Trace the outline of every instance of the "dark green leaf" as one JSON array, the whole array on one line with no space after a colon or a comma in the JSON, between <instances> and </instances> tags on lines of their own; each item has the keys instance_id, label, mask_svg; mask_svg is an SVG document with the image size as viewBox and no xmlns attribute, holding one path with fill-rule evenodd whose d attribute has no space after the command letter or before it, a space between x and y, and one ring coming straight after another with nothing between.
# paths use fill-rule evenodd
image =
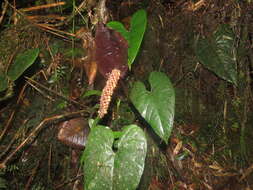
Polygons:
<instances>
[{"instance_id":1,"label":"dark green leaf","mask_svg":"<svg viewBox=\"0 0 253 190\"><path fill-rule=\"evenodd\" d=\"M85 181L85 189L90 190L106 190L123 190L127 189L132 190L136 189L142 175L144 167L145 159L147 148L147 144L144 132L136 125L129 125L124 128L117 143L117 149L115 154L113 150L114 139L113 132L108 128L104 126L96 126L92 127L85 150L82 156L82 164L84 165Z\"/></svg>"},{"instance_id":2,"label":"dark green leaf","mask_svg":"<svg viewBox=\"0 0 253 190\"><path fill-rule=\"evenodd\" d=\"M153 128L157 135L167 143L169 137L171 133L173 126L174 117L175 101L175 94L174 89L169 79L165 74L158 72L152 72L149 77L149 82L151 86L151 91L147 91L145 85L141 82L136 82L133 87L130 94L130 98L134 105L143 117L150 125Z\"/></svg>"},{"instance_id":3,"label":"dark green leaf","mask_svg":"<svg viewBox=\"0 0 253 190\"><path fill-rule=\"evenodd\" d=\"M11 66L7 74L9 78L13 81L14 81L20 77L26 69L32 65L36 59L39 53L39 49L37 48L33 49L31 49L17 55L17 56L14 62Z\"/></svg>"},{"instance_id":4,"label":"dark green leaf","mask_svg":"<svg viewBox=\"0 0 253 190\"><path fill-rule=\"evenodd\" d=\"M198 58L203 65L223 79L236 85L237 84L236 61L236 55L234 49L235 36L233 32L229 27L228 25L221 25L216 32L215 32L210 40L206 39L199 39L196 46L196 54Z\"/></svg>"},{"instance_id":5,"label":"dark green leaf","mask_svg":"<svg viewBox=\"0 0 253 190\"><path fill-rule=\"evenodd\" d=\"M114 165L113 190L135 190L138 185L144 169L145 158L147 149L147 144L144 132L140 128L135 125L130 125L125 127L123 131L123 135L122 135L117 143L117 151L115 157Z\"/></svg>"},{"instance_id":6,"label":"dark green leaf","mask_svg":"<svg viewBox=\"0 0 253 190\"><path fill-rule=\"evenodd\" d=\"M84 166L85 180L85 190L108 190L112 189L113 185L113 181L114 157L115 155L112 149L114 139L112 131L108 128L104 126L96 126L91 128L91 131L88 137L88 141L84 152L82 158L82 162Z\"/></svg>"},{"instance_id":7,"label":"dark green leaf","mask_svg":"<svg viewBox=\"0 0 253 190\"><path fill-rule=\"evenodd\" d=\"M129 37L129 46L130 46L128 50L128 65L130 69L131 67L131 66L135 59L139 50L146 28L147 22L147 15L145 10L138 10L133 16L131 20L130 32Z\"/></svg>"},{"instance_id":8,"label":"dark green leaf","mask_svg":"<svg viewBox=\"0 0 253 190\"><path fill-rule=\"evenodd\" d=\"M6 75L4 74L0 74L0 92L6 90L8 87L8 79Z\"/></svg>"}]
</instances>

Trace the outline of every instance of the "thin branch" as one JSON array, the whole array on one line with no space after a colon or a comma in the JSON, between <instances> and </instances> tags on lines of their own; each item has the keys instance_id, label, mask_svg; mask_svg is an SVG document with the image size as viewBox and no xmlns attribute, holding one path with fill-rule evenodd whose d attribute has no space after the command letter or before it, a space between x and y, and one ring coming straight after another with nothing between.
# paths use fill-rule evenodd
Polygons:
<instances>
[{"instance_id":1,"label":"thin branch","mask_svg":"<svg viewBox=\"0 0 253 190\"><path fill-rule=\"evenodd\" d=\"M13 112L12 110L12 113L11 113L9 118L0 136L0 141L1 141L8 130L13 119L15 115L16 111L16 108ZM16 105L19 105L22 99L23 99L25 88L26 90L27 84L27 82L23 87L18 97L18 99L16 103Z\"/></svg>"},{"instance_id":2,"label":"thin branch","mask_svg":"<svg viewBox=\"0 0 253 190\"><path fill-rule=\"evenodd\" d=\"M34 80L30 78L26 77L25 77L26 79L32 83L33 83L38 86L45 90L46 90L51 93L71 103L72 104L73 104L84 109L89 110L91 109L87 107L88 106L83 105L76 101L68 98L50 89Z\"/></svg>"},{"instance_id":3,"label":"thin branch","mask_svg":"<svg viewBox=\"0 0 253 190\"><path fill-rule=\"evenodd\" d=\"M25 190L29 190L30 189L30 185L31 185L34 178L39 167L42 160L41 158L38 162L37 160L37 165L36 165L34 169L33 167L32 173L29 178L26 184L25 189Z\"/></svg>"},{"instance_id":4,"label":"thin branch","mask_svg":"<svg viewBox=\"0 0 253 190\"><path fill-rule=\"evenodd\" d=\"M45 118L39 125L35 127L25 140L13 151L0 163L0 169L2 168L6 168L6 164L10 161L15 154L22 149L25 145L30 144L31 144L45 125L56 123L67 118L74 117L80 115L84 113L90 113L86 110L81 110L79 111L70 113L59 115L54 116L49 118Z\"/></svg>"},{"instance_id":5,"label":"thin branch","mask_svg":"<svg viewBox=\"0 0 253 190\"><path fill-rule=\"evenodd\" d=\"M29 81L26 82L30 85L30 86L36 90L43 96L48 99L52 101L56 101L54 99L47 95L41 90Z\"/></svg>"},{"instance_id":6,"label":"thin branch","mask_svg":"<svg viewBox=\"0 0 253 190\"><path fill-rule=\"evenodd\" d=\"M62 1L62 2L53 3L49 4L41 5L32 7L26 8L21 9L21 11L25 12L38 10L43 9L54 7L59 6L65 5L65 2Z\"/></svg>"},{"instance_id":7,"label":"thin branch","mask_svg":"<svg viewBox=\"0 0 253 190\"><path fill-rule=\"evenodd\" d=\"M2 22L5 14L7 10L8 4L7 0L4 1L3 9L0 19L0 26Z\"/></svg>"}]
</instances>

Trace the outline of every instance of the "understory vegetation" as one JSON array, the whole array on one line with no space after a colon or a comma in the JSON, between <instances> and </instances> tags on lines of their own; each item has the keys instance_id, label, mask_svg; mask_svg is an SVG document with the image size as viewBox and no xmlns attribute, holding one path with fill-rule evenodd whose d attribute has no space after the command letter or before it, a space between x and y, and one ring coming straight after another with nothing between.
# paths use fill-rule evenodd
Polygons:
<instances>
[{"instance_id":1,"label":"understory vegetation","mask_svg":"<svg viewBox=\"0 0 253 190\"><path fill-rule=\"evenodd\" d=\"M24 1L6 0L1 3L0 26L0 189L35 190L118 189L163 190L167 189L204 190L253 190L253 124L253 98L252 94L253 66L253 4L251 0L214 1L210 0L118 0L68 0L60 1L48 0ZM113 57L102 57L102 53Z\"/></svg>"}]
</instances>

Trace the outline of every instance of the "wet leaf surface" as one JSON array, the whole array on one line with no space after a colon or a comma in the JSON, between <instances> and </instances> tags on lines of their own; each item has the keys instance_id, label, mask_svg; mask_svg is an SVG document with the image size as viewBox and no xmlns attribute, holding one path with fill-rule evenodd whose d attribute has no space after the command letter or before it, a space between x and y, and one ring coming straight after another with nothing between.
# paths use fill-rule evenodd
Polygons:
<instances>
[{"instance_id":1,"label":"wet leaf surface","mask_svg":"<svg viewBox=\"0 0 253 190\"><path fill-rule=\"evenodd\" d=\"M136 189L143 172L145 159L147 148L147 144L144 132L138 126L134 125L129 125L124 128L120 137L117 141L114 141L114 135L111 129L104 126L94 126L91 130L87 145L82 157L82 162L84 166L84 171L90 171L85 174L85 189L89 190L94 189L94 190L105 189L122 190L127 189L132 190Z\"/></svg>"},{"instance_id":2,"label":"wet leaf surface","mask_svg":"<svg viewBox=\"0 0 253 190\"><path fill-rule=\"evenodd\" d=\"M236 74L237 76L236 67L236 57L234 47L235 37L233 32L231 28L227 25L220 25L218 29L213 35L211 39L211 40L204 38L198 40L196 47L196 55L203 65L212 71L216 74L223 79L236 85L237 83L237 79Z\"/></svg>"},{"instance_id":3,"label":"wet leaf surface","mask_svg":"<svg viewBox=\"0 0 253 190\"><path fill-rule=\"evenodd\" d=\"M131 20L129 37L130 45L130 47L128 53L128 65L130 69L131 67L131 66L137 55L141 45L144 34L146 29L147 21L147 15L145 10L138 10L133 16Z\"/></svg>"},{"instance_id":4,"label":"wet leaf surface","mask_svg":"<svg viewBox=\"0 0 253 190\"><path fill-rule=\"evenodd\" d=\"M152 72L149 77L149 82L152 90L148 91L145 86L142 82L136 82L133 87L130 94L130 98L134 105L142 116L150 125L159 137L167 143L173 127L174 116L175 98L175 94L174 89L169 79L165 74L158 72Z\"/></svg>"}]
</instances>

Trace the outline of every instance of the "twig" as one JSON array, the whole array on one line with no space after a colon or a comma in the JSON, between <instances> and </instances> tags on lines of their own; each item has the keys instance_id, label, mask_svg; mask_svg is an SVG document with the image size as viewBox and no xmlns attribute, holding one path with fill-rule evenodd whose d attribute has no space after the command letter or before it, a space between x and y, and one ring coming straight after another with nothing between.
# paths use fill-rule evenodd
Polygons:
<instances>
[{"instance_id":1,"label":"twig","mask_svg":"<svg viewBox=\"0 0 253 190\"><path fill-rule=\"evenodd\" d=\"M5 0L4 3L3 9L0 19L0 26L2 22L5 14L7 10L8 4L7 0Z\"/></svg>"},{"instance_id":2,"label":"twig","mask_svg":"<svg viewBox=\"0 0 253 190\"><path fill-rule=\"evenodd\" d=\"M29 190L29 188L32 182L39 167L40 163L42 159L40 159L37 163L36 167L32 170L32 174L29 178L27 183L25 187L25 190Z\"/></svg>"},{"instance_id":3,"label":"twig","mask_svg":"<svg viewBox=\"0 0 253 190\"><path fill-rule=\"evenodd\" d=\"M65 185L71 183L77 179L83 176L83 174L79 174L81 175L78 175L75 177L62 184L57 185L55 188L55 189L59 189L63 187Z\"/></svg>"},{"instance_id":4,"label":"twig","mask_svg":"<svg viewBox=\"0 0 253 190\"><path fill-rule=\"evenodd\" d=\"M253 172L253 164L245 170L239 180L240 183L242 180L243 180Z\"/></svg>"},{"instance_id":5,"label":"twig","mask_svg":"<svg viewBox=\"0 0 253 190\"><path fill-rule=\"evenodd\" d=\"M8 130L12 121L13 118L16 112L16 108L13 112L12 110L12 113L11 113L6 125L5 126L0 136L0 141L1 141L5 134ZM18 97L18 99L16 103L16 105L19 105L21 101L23 98L25 90L28 84L27 82L22 88L22 89ZM43 71L40 71L36 73L33 77L34 77L41 73L43 74Z\"/></svg>"},{"instance_id":6,"label":"twig","mask_svg":"<svg viewBox=\"0 0 253 190\"><path fill-rule=\"evenodd\" d=\"M61 33L65 34L69 36L75 36L75 34L70 33L58 30L49 26L46 24L40 24L36 23L24 14L22 11L18 10L11 4L7 1L6 1L8 5L12 8L18 13L22 16L30 23L42 29L43 31L43 29L47 31L47 32L54 33L52 34L57 35L68 40L69 40L68 38L60 34L59 33ZM56 33L56 32L60 32L58 33Z\"/></svg>"},{"instance_id":7,"label":"twig","mask_svg":"<svg viewBox=\"0 0 253 190\"><path fill-rule=\"evenodd\" d=\"M67 18L65 16L61 16L56 14L52 14L48 15L38 15L26 16L27 19L32 20L35 22L37 21L38 23L38 20L46 20L44 19L51 20L56 20L63 21Z\"/></svg>"},{"instance_id":8,"label":"twig","mask_svg":"<svg viewBox=\"0 0 253 190\"><path fill-rule=\"evenodd\" d=\"M13 112L12 110L12 113L11 113L6 125L5 126L0 136L0 142L8 130L13 119L16 112L16 108ZM27 82L23 87L19 95L18 99L16 103L16 105L19 105L24 95L24 92L27 86Z\"/></svg>"},{"instance_id":9,"label":"twig","mask_svg":"<svg viewBox=\"0 0 253 190\"><path fill-rule=\"evenodd\" d=\"M52 153L52 144L50 144L50 146L48 158L48 182L52 181L51 180L51 174L50 176L51 167Z\"/></svg>"},{"instance_id":10,"label":"twig","mask_svg":"<svg viewBox=\"0 0 253 190\"><path fill-rule=\"evenodd\" d=\"M181 80L182 82L184 78L189 75L193 74L195 72L190 71L186 73L179 79L174 83L174 86L178 86L181 82Z\"/></svg>"},{"instance_id":11,"label":"twig","mask_svg":"<svg viewBox=\"0 0 253 190\"><path fill-rule=\"evenodd\" d=\"M50 4L41 5L32 7L26 8L21 9L21 11L25 12L32 11L36 10L49 8L59 6L65 5L65 2L61 1L63 2L59 2Z\"/></svg>"},{"instance_id":12,"label":"twig","mask_svg":"<svg viewBox=\"0 0 253 190\"><path fill-rule=\"evenodd\" d=\"M41 24L31 23L37 26L43 30L44 29L46 31L58 36L63 38L69 40L68 38L63 35L59 34L60 33L62 33L70 36L75 37L75 34L70 33L59 30L52 27L48 26L48 24ZM59 33L57 33L58 31Z\"/></svg>"},{"instance_id":13,"label":"twig","mask_svg":"<svg viewBox=\"0 0 253 190\"><path fill-rule=\"evenodd\" d=\"M41 94L43 94L41 95L48 99L52 101L54 101L54 99L47 95L37 87L29 81L27 81L27 83Z\"/></svg>"},{"instance_id":14,"label":"twig","mask_svg":"<svg viewBox=\"0 0 253 190\"><path fill-rule=\"evenodd\" d=\"M12 111L12 112L3 130L0 136L0 142L4 136L9 128L10 125L14 117L16 110Z\"/></svg>"},{"instance_id":15,"label":"twig","mask_svg":"<svg viewBox=\"0 0 253 190\"><path fill-rule=\"evenodd\" d=\"M13 1L13 6L14 8L12 18L13 16L13 24L16 25L17 25L18 20L17 15L16 2L16 0Z\"/></svg>"},{"instance_id":16,"label":"twig","mask_svg":"<svg viewBox=\"0 0 253 190\"><path fill-rule=\"evenodd\" d=\"M15 135L11 140L5 149L0 155L0 161L2 157L7 154L7 153L10 149L14 143L18 138L20 135L19 130L18 130ZM26 121L29 121L29 119L25 119L21 124L22 125L26 125L24 124L28 122ZM21 129L20 127L19 129Z\"/></svg>"},{"instance_id":17,"label":"twig","mask_svg":"<svg viewBox=\"0 0 253 190\"><path fill-rule=\"evenodd\" d=\"M58 122L65 119L70 117L74 117L86 112L89 113L89 111L87 110L81 110L79 111L70 113L59 115L54 116L49 118L45 118L37 127L35 127L25 140L21 143L20 144L16 149L5 158L3 162L0 163L0 169L3 168L5 168L7 163L9 162L16 153L26 145L29 143L32 143L37 136L40 131L41 131L42 127L49 124L50 123Z\"/></svg>"},{"instance_id":18,"label":"twig","mask_svg":"<svg viewBox=\"0 0 253 190\"><path fill-rule=\"evenodd\" d=\"M27 80L35 84L45 90L46 90L51 93L71 103L77 106L85 109L89 109L87 106L83 105L76 101L68 98L48 88L34 80L30 78L26 77L25 77Z\"/></svg>"},{"instance_id":19,"label":"twig","mask_svg":"<svg viewBox=\"0 0 253 190\"><path fill-rule=\"evenodd\" d=\"M7 153L14 143L16 139L15 137L13 138L12 138L7 147L8 148L4 148L6 149L2 152L1 151L0 158L0 159Z\"/></svg>"},{"instance_id":20,"label":"twig","mask_svg":"<svg viewBox=\"0 0 253 190\"><path fill-rule=\"evenodd\" d=\"M227 100L224 101L223 116L223 127L222 125L223 133L227 144Z\"/></svg>"},{"instance_id":21,"label":"twig","mask_svg":"<svg viewBox=\"0 0 253 190\"><path fill-rule=\"evenodd\" d=\"M87 3L88 2L84 0L83 2L82 0L82 2L78 7L74 9L73 13L65 20L64 21L59 23L60 24L56 24L53 26L60 26L65 24L71 21L75 15L79 14L83 17L80 12L85 8L82 7L85 7Z\"/></svg>"}]
</instances>

